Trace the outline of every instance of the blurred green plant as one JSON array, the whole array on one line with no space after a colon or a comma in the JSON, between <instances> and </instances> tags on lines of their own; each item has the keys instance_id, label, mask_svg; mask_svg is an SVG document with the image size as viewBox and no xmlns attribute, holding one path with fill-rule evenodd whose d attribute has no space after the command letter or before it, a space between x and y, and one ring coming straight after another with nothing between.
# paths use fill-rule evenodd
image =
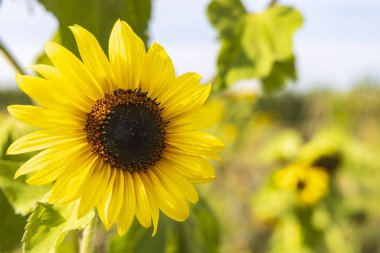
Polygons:
<instances>
[{"instance_id":1,"label":"blurred green plant","mask_svg":"<svg viewBox=\"0 0 380 253\"><path fill-rule=\"evenodd\" d=\"M283 87L287 81L296 79L295 60L292 47L293 41L293 33L301 27L303 23L303 18L300 12L291 7L270 4L267 9L261 12L249 13L240 0L212 0L208 7L208 15L211 23L217 31L221 46L217 62L218 74L215 81L216 86L221 89L231 86L240 80L249 79L261 79L263 90L267 93L272 93Z\"/></svg>"}]
</instances>

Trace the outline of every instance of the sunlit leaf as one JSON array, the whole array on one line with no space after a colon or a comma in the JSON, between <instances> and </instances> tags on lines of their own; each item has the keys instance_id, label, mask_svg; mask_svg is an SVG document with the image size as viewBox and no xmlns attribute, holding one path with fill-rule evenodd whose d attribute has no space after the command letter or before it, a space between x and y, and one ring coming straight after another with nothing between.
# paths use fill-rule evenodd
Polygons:
<instances>
[{"instance_id":1,"label":"sunlit leaf","mask_svg":"<svg viewBox=\"0 0 380 253\"><path fill-rule=\"evenodd\" d=\"M24 124L19 122L8 115L0 115L0 160L10 160L19 162L23 162L27 160L31 157L31 154L23 154L8 156L7 157L6 152L10 144L20 137L30 132L33 128L29 127Z\"/></svg>"},{"instance_id":2,"label":"sunlit leaf","mask_svg":"<svg viewBox=\"0 0 380 253\"><path fill-rule=\"evenodd\" d=\"M17 214L25 215L32 211L35 202L40 200L46 193L49 189L49 186L35 186L29 185L25 183L26 177L24 176L14 180L14 176L16 171L21 165L22 163L10 161L0 161L0 188L4 193L15 210Z\"/></svg>"},{"instance_id":3,"label":"sunlit leaf","mask_svg":"<svg viewBox=\"0 0 380 253\"><path fill-rule=\"evenodd\" d=\"M287 81L295 81L297 78L297 76L294 57L291 57L283 61L278 61L274 62L272 69L269 75L268 75L262 79L263 88L266 93L270 94L278 90L285 85Z\"/></svg>"},{"instance_id":4,"label":"sunlit leaf","mask_svg":"<svg viewBox=\"0 0 380 253\"><path fill-rule=\"evenodd\" d=\"M26 222L26 218L19 215L15 214L13 209L7 200L6 197L0 189L0 248L0 252L13 252L14 249L20 246L22 236Z\"/></svg>"},{"instance_id":5,"label":"sunlit leaf","mask_svg":"<svg viewBox=\"0 0 380 253\"><path fill-rule=\"evenodd\" d=\"M60 244L57 248L56 251L56 253L66 253L70 252L71 253L79 252L79 243L78 236L79 232L77 231L69 231L62 242Z\"/></svg>"},{"instance_id":6,"label":"sunlit leaf","mask_svg":"<svg viewBox=\"0 0 380 253\"><path fill-rule=\"evenodd\" d=\"M228 38L234 38L240 34L243 27L244 18L247 13L243 5L240 0L219 0L217 1L211 1L208 7L208 15L211 23L219 33L219 37Z\"/></svg>"},{"instance_id":7,"label":"sunlit leaf","mask_svg":"<svg viewBox=\"0 0 380 253\"><path fill-rule=\"evenodd\" d=\"M294 57L292 51L293 33L302 25L303 21L302 15L296 10L290 7L274 5L262 12L252 13L247 13L240 0L213 0L208 7L208 15L211 23L218 32L221 47L218 58L218 75L216 79L216 83L217 87L222 88L228 87L240 80L245 79L263 79L264 92L265 91L270 93L282 87L286 81L295 79Z\"/></svg>"},{"instance_id":8,"label":"sunlit leaf","mask_svg":"<svg viewBox=\"0 0 380 253\"><path fill-rule=\"evenodd\" d=\"M39 202L36 206L28 221L23 239L24 245L24 252L31 253L50 252L54 252L55 250L63 240L68 231L80 229L84 228L94 216L94 212L91 212L81 219L77 219L77 202L72 202L68 204L57 204L53 205Z\"/></svg>"}]
</instances>

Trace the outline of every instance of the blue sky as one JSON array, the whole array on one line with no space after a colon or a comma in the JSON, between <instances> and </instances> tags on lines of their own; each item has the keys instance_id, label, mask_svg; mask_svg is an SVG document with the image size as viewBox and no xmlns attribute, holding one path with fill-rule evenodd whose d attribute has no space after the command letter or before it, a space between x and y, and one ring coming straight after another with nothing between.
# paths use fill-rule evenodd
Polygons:
<instances>
[{"instance_id":1,"label":"blue sky","mask_svg":"<svg viewBox=\"0 0 380 253\"><path fill-rule=\"evenodd\" d=\"M296 34L294 49L298 57L299 80L294 88L301 90L321 86L343 89L350 88L354 81L364 77L372 77L380 79L380 31L378 27L380 23L380 0L320 0L316 1L308 0L286 0L278 2L285 4L290 4L300 9L305 17L305 26ZM205 12L208 0L179 1L175 0L154 0L154 10L150 30L152 41L157 41L163 45L172 57L178 73L190 71L198 72L203 75L205 80L211 77L215 71L215 62L218 50L218 45L216 34L209 24ZM45 41L49 39L56 29L58 23L53 16L48 13L34 0L3 0L0 10L0 37L7 45L23 66L29 66L42 49ZM0 88L7 84L15 85L13 80L14 72L7 64L0 54ZM266 5L267 1L258 0L254 1L245 1L251 11L260 10Z\"/></svg>"}]
</instances>

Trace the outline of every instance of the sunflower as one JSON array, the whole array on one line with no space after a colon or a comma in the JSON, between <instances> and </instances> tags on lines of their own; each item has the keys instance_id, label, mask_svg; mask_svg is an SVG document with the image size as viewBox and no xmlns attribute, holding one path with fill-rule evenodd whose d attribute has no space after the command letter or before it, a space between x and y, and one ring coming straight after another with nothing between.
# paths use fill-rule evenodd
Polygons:
<instances>
[{"instance_id":1,"label":"sunflower","mask_svg":"<svg viewBox=\"0 0 380 253\"><path fill-rule=\"evenodd\" d=\"M135 216L142 226L149 227L153 224L153 234L157 229L160 211L176 221L184 221L189 215L188 201L196 204L199 195L192 184L209 182L215 178L214 170L208 159L220 159L218 154L223 148L223 143L217 138L200 130L215 124L214 113L203 106L210 93L211 85L200 84L201 76L195 73L187 73L176 77L172 61L161 45L154 43L146 52L144 44L127 23L119 20L115 24L110 35L108 59L95 38L88 30L76 25L70 27L76 40L81 60L59 44L48 42L44 49L54 66L36 65L31 68L43 77L17 75L16 79L20 88L41 106L15 105L8 107L10 114L18 120L41 129L17 140L9 147L8 154L17 154L35 151L40 151L17 170L15 178L25 174L34 173L26 180L30 184L39 185L53 182L48 202L55 203L79 202L78 217L82 217L95 208L101 220L108 230L115 223L120 236L127 231Z\"/></svg>"},{"instance_id":2,"label":"sunflower","mask_svg":"<svg viewBox=\"0 0 380 253\"><path fill-rule=\"evenodd\" d=\"M304 166L303 164L293 164L276 172L274 176L274 179L277 185L284 189L289 190L295 193L298 201L301 205L312 205L318 202L321 198L327 194L328 188L329 177L327 173L323 168L317 167Z\"/></svg>"}]
</instances>

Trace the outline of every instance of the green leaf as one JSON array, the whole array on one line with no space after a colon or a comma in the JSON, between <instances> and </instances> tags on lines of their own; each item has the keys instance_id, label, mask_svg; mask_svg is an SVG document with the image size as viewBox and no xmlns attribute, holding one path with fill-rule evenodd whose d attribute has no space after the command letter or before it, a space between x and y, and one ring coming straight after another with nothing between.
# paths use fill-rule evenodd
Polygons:
<instances>
[{"instance_id":1,"label":"green leaf","mask_svg":"<svg viewBox=\"0 0 380 253\"><path fill-rule=\"evenodd\" d=\"M218 75L216 79L216 86L220 88L226 88L243 79L262 79L271 75L270 80L265 80L265 84L264 90L272 92L282 87L285 82L295 75L294 63L288 62L290 58L293 59L292 48L293 33L302 25L303 21L302 14L293 8L284 6L272 6L263 12L253 13L247 13L240 0L213 0L208 7L208 15L211 23L218 32L221 45L217 63L218 71ZM281 79L279 83L271 81L274 79ZM284 74L288 78L283 78Z\"/></svg>"},{"instance_id":2,"label":"green leaf","mask_svg":"<svg viewBox=\"0 0 380 253\"><path fill-rule=\"evenodd\" d=\"M286 83L288 81L295 81L297 78L297 76L294 56L283 61L277 61L275 62L271 71L269 75L263 78L262 81L264 91L268 94L270 94L278 90L283 87Z\"/></svg>"},{"instance_id":3,"label":"green leaf","mask_svg":"<svg viewBox=\"0 0 380 253\"><path fill-rule=\"evenodd\" d=\"M13 138L12 130L12 126L6 116L2 115L0 115L0 123L1 121L0 128L0 159L5 159L6 153L6 151L8 147L11 143Z\"/></svg>"},{"instance_id":4,"label":"green leaf","mask_svg":"<svg viewBox=\"0 0 380 253\"><path fill-rule=\"evenodd\" d=\"M35 202L40 200L46 193L50 187L48 186L35 186L29 185L25 183L26 177L24 176L14 180L14 176L16 171L22 164L22 163L10 161L0 161L0 187L4 193L15 210L17 214L25 215L31 212L33 208Z\"/></svg>"},{"instance_id":5,"label":"green leaf","mask_svg":"<svg viewBox=\"0 0 380 253\"><path fill-rule=\"evenodd\" d=\"M79 252L79 245L78 236L79 232L77 231L69 231L62 242L60 244L57 248L56 251L56 253L64 253L71 252L69 253Z\"/></svg>"},{"instance_id":6,"label":"green leaf","mask_svg":"<svg viewBox=\"0 0 380 253\"><path fill-rule=\"evenodd\" d=\"M31 128L24 124L17 121L8 115L0 115L0 160L25 161L31 157L31 154L23 154L8 156L7 157L6 152L11 143L20 137L30 132Z\"/></svg>"},{"instance_id":7,"label":"green leaf","mask_svg":"<svg viewBox=\"0 0 380 253\"><path fill-rule=\"evenodd\" d=\"M219 242L219 228L218 221L211 210L202 199L193 209L188 220L182 223L176 222L163 215L160 218L157 234L151 238L151 231L143 228L135 221L126 235L122 237L116 235L111 238L109 245L109 253L144 253L148 252L165 253L191 253L195 252L212 253L218 252Z\"/></svg>"},{"instance_id":8,"label":"green leaf","mask_svg":"<svg viewBox=\"0 0 380 253\"><path fill-rule=\"evenodd\" d=\"M64 239L67 232L84 228L94 216L94 212L91 212L81 219L77 219L77 214L78 202L73 202L66 204L57 204L53 205L45 203L38 202L33 212L29 218L28 221L23 239L24 244L23 247L26 253L54 252Z\"/></svg>"},{"instance_id":9,"label":"green leaf","mask_svg":"<svg viewBox=\"0 0 380 253\"><path fill-rule=\"evenodd\" d=\"M121 19L127 21L135 31L144 41L146 43L148 39L147 30L151 14L151 0L145 0L87 0L77 1L75 0L39 0L47 10L55 15L59 22L59 33L61 37L61 43L70 50L77 53L77 49L74 37L68 27L68 26L76 24L80 25L92 32L98 40L103 49L107 53L109 35L114 24L117 19Z\"/></svg>"},{"instance_id":10,"label":"green leaf","mask_svg":"<svg viewBox=\"0 0 380 253\"><path fill-rule=\"evenodd\" d=\"M1 216L0 223L0 252L13 252L13 250L20 246L22 236L26 222L26 218L19 215L15 214L13 209L7 200L3 192L0 189L0 218Z\"/></svg>"},{"instance_id":11,"label":"green leaf","mask_svg":"<svg viewBox=\"0 0 380 253\"><path fill-rule=\"evenodd\" d=\"M219 34L219 38L233 38L237 37L243 28L244 18L247 13L243 5L240 0L221 0L217 1L213 0L215 1L211 1L208 7L208 15L210 22L215 28Z\"/></svg>"}]
</instances>

